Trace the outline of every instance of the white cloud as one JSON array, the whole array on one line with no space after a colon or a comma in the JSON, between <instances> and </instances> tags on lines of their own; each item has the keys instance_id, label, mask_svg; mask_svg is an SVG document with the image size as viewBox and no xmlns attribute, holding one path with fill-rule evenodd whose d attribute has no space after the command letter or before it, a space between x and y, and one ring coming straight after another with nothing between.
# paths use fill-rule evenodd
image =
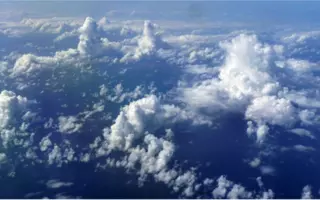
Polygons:
<instances>
[{"instance_id":1,"label":"white cloud","mask_svg":"<svg viewBox=\"0 0 320 200\"><path fill-rule=\"evenodd\" d=\"M253 160L249 162L249 165L254 168L258 167L261 163L261 162L260 158L254 158Z\"/></svg>"},{"instance_id":2,"label":"white cloud","mask_svg":"<svg viewBox=\"0 0 320 200\"><path fill-rule=\"evenodd\" d=\"M109 128L105 128L103 135L104 139L100 147L98 138L95 143L91 145L91 148L96 148L96 156L101 156L106 155L112 151L120 151L125 152L125 156L121 159L111 160L107 162L109 166L122 167L136 171L139 175L139 179L142 183L149 174L157 181L163 182L174 189L176 192L180 191L183 196L193 196L195 192L195 188L197 177L196 173L192 171L181 172L174 168L171 168L169 164L175 151L175 146L168 135L168 131L173 136L172 130L167 130L161 137L150 134L159 128L166 127L176 123L187 121L196 124L205 124L210 123L174 105L164 104L154 95L150 95L132 102L128 105L122 108L113 125Z\"/></svg>"},{"instance_id":3,"label":"white cloud","mask_svg":"<svg viewBox=\"0 0 320 200\"><path fill-rule=\"evenodd\" d=\"M305 129L297 128L289 130L289 132L297 135L303 137L309 137L311 139L315 139L315 136L309 131Z\"/></svg>"},{"instance_id":4,"label":"white cloud","mask_svg":"<svg viewBox=\"0 0 320 200\"><path fill-rule=\"evenodd\" d=\"M142 35L134 39L137 41L137 47L133 49L132 49L120 60L123 62L127 62L133 60L138 60L144 56L148 56L155 55L159 49L168 49L170 45L163 41L159 34L156 33L155 29L155 25L153 24L149 21L145 21L143 30Z\"/></svg>"},{"instance_id":5,"label":"white cloud","mask_svg":"<svg viewBox=\"0 0 320 200\"><path fill-rule=\"evenodd\" d=\"M250 119L262 124L267 123L274 125L283 125L283 126L292 124L295 120L295 110L290 101L282 98L280 99L274 96L262 96L264 97L255 98L252 102L248 107L245 114L247 119Z\"/></svg>"},{"instance_id":6,"label":"white cloud","mask_svg":"<svg viewBox=\"0 0 320 200\"><path fill-rule=\"evenodd\" d=\"M5 162L7 158L5 153L0 153L0 164Z\"/></svg>"},{"instance_id":7,"label":"white cloud","mask_svg":"<svg viewBox=\"0 0 320 200\"><path fill-rule=\"evenodd\" d=\"M42 151L46 151L51 145L52 147L52 143L49 137L51 136L49 135L43 138L42 139L39 144L41 152Z\"/></svg>"},{"instance_id":8,"label":"white cloud","mask_svg":"<svg viewBox=\"0 0 320 200\"><path fill-rule=\"evenodd\" d=\"M184 121L188 120L195 124L206 124L211 123L187 111L185 111L173 105L161 104L161 101L155 95L151 95L146 97L130 103L130 104L124 107L116 119L114 124L112 125L110 129L105 129L105 135L107 144L109 150L116 149L121 149L125 150L131 147L134 140L141 137L146 131L152 131L162 126Z\"/></svg>"},{"instance_id":9,"label":"white cloud","mask_svg":"<svg viewBox=\"0 0 320 200\"><path fill-rule=\"evenodd\" d=\"M319 118L311 109L302 110L303 107L314 108L319 108L318 95L315 91L317 90L317 86L310 86L315 88L308 90L297 90L303 82L309 85L309 81L314 77L310 75L301 75L302 72L315 70L316 65L305 60L300 60L291 58L287 59L283 56L284 47L280 45L270 45L260 43L255 35L248 35L242 34L229 41L221 42L220 46L226 55L223 64L211 71L206 70L198 72L193 76L204 78L198 78L191 82L181 82L177 89L178 93L178 99L187 103L189 107L207 115L213 115L222 111L243 113L248 121L249 119L247 132L249 135L256 134L257 142L261 143L265 141L268 135L270 125L278 125L286 128L290 128L299 120L304 123L315 124ZM286 67L280 68L276 65L279 61L284 62L287 67L294 71L289 72ZM297 104L302 107L297 107L292 104ZM293 86L287 83L298 84Z\"/></svg>"},{"instance_id":10,"label":"white cloud","mask_svg":"<svg viewBox=\"0 0 320 200\"><path fill-rule=\"evenodd\" d=\"M271 166L263 165L265 166L261 166L260 169L261 173L264 175L275 175L275 168Z\"/></svg>"},{"instance_id":11,"label":"white cloud","mask_svg":"<svg viewBox=\"0 0 320 200\"><path fill-rule=\"evenodd\" d=\"M110 101L114 102L121 103L125 100L134 100L138 98L143 96L145 92L145 88L144 87L140 85L135 87L136 88L132 91L127 91L129 92L124 91L124 89L121 83L118 83L110 93L113 92L113 94L108 95L107 98ZM100 95L103 94L105 95L106 91L107 93L107 88L102 86L100 89Z\"/></svg>"},{"instance_id":12,"label":"white cloud","mask_svg":"<svg viewBox=\"0 0 320 200\"><path fill-rule=\"evenodd\" d=\"M239 184L237 184L227 179L226 176L221 176L216 180L217 184L217 187L213 189L212 193L213 197L214 198L218 198L239 199L243 199L261 198L266 199L273 198L274 194L272 190L268 189L267 192L263 187L263 182L261 181L261 177L258 177L257 179L260 189L259 191L249 191L243 186Z\"/></svg>"},{"instance_id":13,"label":"white cloud","mask_svg":"<svg viewBox=\"0 0 320 200\"><path fill-rule=\"evenodd\" d=\"M9 126L9 124L13 122L16 112L18 112L21 110L25 110L28 104L30 103L27 98L17 95L13 92L5 90L2 90L0 94L0 128L3 129Z\"/></svg>"},{"instance_id":14,"label":"white cloud","mask_svg":"<svg viewBox=\"0 0 320 200\"><path fill-rule=\"evenodd\" d=\"M100 35L98 29L97 23L95 22L93 18L89 17L87 17L84 22L82 26L79 29L80 34L79 39L78 47L77 48L80 53L80 54L89 55L95 55L101 51L101 46Z\"/></svg>"},{"instance_id":15,"label":"white cloud","mask_svg":"<svg viewBox=\"0 0 320 200\"><path fill-rule=\"evenodd\" d=\"M225 198L225 197L227 193L228 188L233 184L231 181L227 180L225 176L220 176L217 180L217 186L213 191L212 193L214 198Z\"/></svg>"},{"instance_id":16,"label":"white cloud","mask_svg":"<svg viewBox=\"0 0 320 200\"><path fill-rule=\"evenodd\" d=\"M294 145L294 147L293 148L298 151L304 152L315 151L315 148L307 146L301 145Z\"/></svg>"},{"instance_id":17,"label":"white cloud","mask_svg":"<svg viewBox=\"0 0 320 200\"><path fill-rule=\"evenodd\" d=\"M52 180L48 180L46 184L47 188L53 189L57 189L63 187L69 187L73 185L73 183L69 182L65 182L58 180L54 179Z\"/></svg>"},{"instance_id":18,"label":"white cloud","mask_svg":"<svg viewBox=\"0 0 320 200\"><path fill-rule=\"evenodd\" d=\"M62 163L62 157L61 148L55 144L53 149L49 152L48 157L48 164L50 165L57 164L57 166L60 166Z\"/></svg>"},{"instance_id":19,"label":"white cloud","mask_svg":"<svg viewBox=\"0 0 320 200\"><path fill-rule=\"evenodd\" d=\"M75 116L61 116L58 118L59 122L59 132L63 133L67 133L70 134L79 131L81 129L82 125L79 121Z\"/></svg>"},{"instance_id":20,"label":"white cloud","mask_svg":"<svg viewBox=\"0 0 320 200\"><path fill-rule=\"evenodd\" d=\"M252 198L252 193L247 191L246 190L243 186L236 184L235 183L229 192L227 196L227 198L231 199L248 198Z\"/></svg>"},{"instance_id":21,"label":"white cloud","mask_svg":"<svg viewBox=\"0 0 320 200\"><path fill-rule=\"evenodd\" d=\"M303 187L301 195L301 199L312 199L313 197L312 193L312 189L310 185L307 185Z\"/></svg>"},{"instance_id":22,"label":"white cloud","mask_svg":"<svg viewBox=\"0 0 320 200\"><path fill-rule=\"evenodd\" d=\"M101 32L93 18L87 17L82 25L79 29L79 42L77 48L60 51L55 52L53 56L38 56L31 54L25 54L20 57L16 61L12 70L12 75L14 76L26 74L40 70L47 69L53 69L59 67L69 67L82 66L88 63L98 62L105 61L103 62L109 61L108 57L101 58L101 53L115 53L121 52L121 47L120 43L115 42L111 42L106 38L102 38ZM100 54L100 58L96 58Z\"/></svg>"},{"instance_id":23,"label":"white cloud","mask_svg":"<svg viewBox=\"0 0 320 200\"><path fill-rule=\"evenodd\" d=\"M17 95L13 92L5 90L3 90L0 94L0 136L2 140L2 143L3 147L7 147L8 143L15 138L16 134L17 134L17 130L15 130L15 127L20 125L19 122L20 120L25 121L29 119L27 118L22 117L28 112L27 108L29 104L34 103L34 101L29 100L25 97L23 97L19 95ZM29 126L23 122L21 122L21 131L24 131L24 129Z\"/></svg>"}]
</instances>

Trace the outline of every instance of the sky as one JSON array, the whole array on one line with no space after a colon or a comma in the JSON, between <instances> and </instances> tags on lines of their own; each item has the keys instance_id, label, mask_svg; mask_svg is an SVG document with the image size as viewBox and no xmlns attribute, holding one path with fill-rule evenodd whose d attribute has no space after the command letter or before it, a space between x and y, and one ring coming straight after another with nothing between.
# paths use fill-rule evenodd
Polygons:
<instances>
[{"instance_id":1,"label":"sky","mask_svg":"<svg viewBox=\"0 0 320 200\"><path fill-rule=\"evenodd\" d=\"M21 198L25 197L44 198L264 198L318 198L320 186L319 134L320 130L319 73L320 38L318 2L282 1L206 1L202 2L134 1L93 1L22 1L12 2L0 1L0 184L10 183L0 194L4 198Z\"/></svg>"}]
</instances>

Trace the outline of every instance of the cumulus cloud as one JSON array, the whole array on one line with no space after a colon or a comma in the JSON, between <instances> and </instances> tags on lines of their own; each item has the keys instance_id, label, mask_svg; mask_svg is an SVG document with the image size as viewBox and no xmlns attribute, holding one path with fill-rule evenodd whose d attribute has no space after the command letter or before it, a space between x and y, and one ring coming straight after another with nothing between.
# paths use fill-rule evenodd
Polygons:
<instances>
[{"instance_id":1,"label":"cumulus cloud","mask_svg":"<svg viewBox=\"0 0 320 200\"><path fill-rule=\"evenodd\" d=\"M303 187L301 195L301 199L312 199L313 197L312 193L312 189L310 185L307 185Z\"/></svg>"},{"instance_id":2,"label":"cumulus cloud","mask_svg":"<svg viewBox=\"0 0 320 200\"><path fill-rule=\"evenodd\" d=\"M257 179L258 183L261 190L257 191L249 191L243 186L239 184L237 184L232 181L228 180L226 176L220 176L216 181L217 185L213 190L212 192L213 198L218 198L239 199L244 199L257 198L270 199L274 197L274 195L273 191L269 189L265 190L263 187L263 183L260 176Z\"/></svg>"},{"instance_id":3,"label":"cumulus cloud","mask_svg":"<svg viewBox=\"0 0 320 200\"><path fill-rule=\"evenodd\" d=\"M269 123L275 125L288 125L292 124L295 120L295 110L293 106L289 100L281 98L282 99L280 99L275 96L262 96L264 97L255 98L252 102L247 108L245 115L246 115L246 118L250 119L262 124L267 123Z\"/></svg>"},{"instance_id":4,"label":"cumulus cloud","mask_svg":"<svg viewBox=\"0 0 320 200\"><path fill-rule=\"evenodd\" d=\"M261 163L261 162L260 158L254 158L253 160L249 162L249 165L254 168L258 167Z\"/></svg>"},{"instance_id":5,"label":"cumulus cloud","mask_svg":"<svg viewBox=\"0 0 320 200\"><path fill-rule=\"evenodd\" d=\"M49 137L51 136L49 135L43 138L42 139L39 144L41 152L42 151L46 151L51 145L52 147L52 143Z\"/></svg>"},{"instance_id":6,"label":"cumulus cloud","mask_svg":"<svg viewBox=\"0 0 320 200\"><path fill-rule=\"evenodd\" d=\"M143 30L142 35L136 38L137 42L137 47L133 48L135 49L130 51L121 59L122 62L126 62L132 60L138 60L144 56L149 56L154 55L161 49L167 49L171 46L162 40L162 38L156 33L155 29L155 25L153 24L149 21L145 21Z\"/></svg>"},{"instance_id":7,"label":"cumulus cloud","mask_svg":"<svg viewBox=\"0 0 320 200\"><path fill-rule=\"evenodd\" d=\"M150 95L132 102L128 105L122 108L113 125L104 129L102 145L99 145L99 138L96 139L94 144L90 146L96 150L96 156L108 155L111 151L121 151L127 153L123 158L113 160L111 159L107 162L109 166L123 167L127 169L137 170L141 181L150 175L154 177L156 181L163 182L172 188L177 192L180 191L183 196L193 196L196 190L196 183L197 177L196 173L191 170L185 172L169 167L175 150L175 146L171 139L173 135L173 131L168 129L160 137L152 134L153 132L162 127L169 127L176 123L188 121L196 125L201 124L207 124L211 122L196 116L192 113L170 104L164 104L161 99L154 95Z\"/></svg>"},{"instance_id":8,"label":"cumulus cloud","mask_svg":"<svg viewBox=\"0 0 320 200\"><path fill-rule=\"evenodd\" d=\"M109 94L107 97L108 100L114 102L121 103L125 100L134 100L138 98L143 96L145 93L145 89L144 87L140 85L135 87L136 88L132 91L127 91L129 92L124 91L124 89L121 83L118 83L110 93L112 92L114 94ZM101 96L105 96L108 90L107 89L105 86L106 85L102 85L100 89L100 94Z\"/></svg>"},{"instance_id":9,"label":"cumulus cloud","mask_svg":"<svg viewBox=\"0 0 320 200\"><path fill-rule=\"evenodd\" d=\"M11 91L3 90L0 94L0 129L1 131L0 136L2 140L2 145L7 148L8 143L18 134L16 128L17 124L19 127L19 122L28 111L27 106L34 102L34 101L29 100L25 97L18 95ZM24 129L22 126L29 126L27 125L22 122L21 126L21 130L24 131L25 127Z\"/></svg>"},{"instance_id":10,"label":"cumulus cloud","mask_svg":"<svg viewBox=\"0 0 320 200\"><path fill-rule=\"evenodd\" d=\"M43 137L37 145L45 156L47 164L60 166L71 161L88 162L96 157L107 156L107 165L114 167L120 167L137 172L142 183L148 176L152 176L156 181L164 183L187 198L194 196L201 185L210 186L214 183L213 179L206 179L199 184L199 175L192 169L183 170L173 164L173 157L175 150L173 127L176 123L189 122L194 125L203 124L209 125L213 122L208 119L221 111L242 113L247 121L247 134L255 137L257 142L263 143L271 133L273 125L282 126L289 129L290 133L314 139L315 137L307 128L319 121L318 110L320 104L313 89L299 89L317 68L318 64L293 58L287 59L283 56L283 46L263 44L259 42L257 36L242 34L230 40L221 43L216 47L216 42L231 35L207 36L185 35L162 38L155 25L148 21L144 23L142 34L116 42L103 37L112 23L104 17L98 23L88 16L79 29L68 32L68 27L63 25L57 28L57 33L63 33L57 40L70 36L79 35L79 44L73 49L55 52L50 56L39 56L32 54L24 54L16 60L12 69L8 69L8 63L0 63L3 68L11 70L13 75L30 74L38 70L91 64L98 60L105 62L118 62L119 57L123 63L132 60L137 61L146 57L160 56L170 63L177 64L177 67L183 66L187 75L193 77L192 81L181 81L178 85L178 99L184 103L178 106L166 103L155 95L144 96L143 86L138 86L132 91L127 91L122 84L117 84L113 90L102 84L97 94L97 98L119 103L127 100L132 102L122 108L111 126L103 129L103 136L98 136L89 147L91 151L76 153L73 148L55 142L50 135ZM274 198L273 190L265 190L261 178L257 179L261 192L250 191L241 184L235 183L222 176L216 180L217 187L212 190L213 198ZM0 126L2 141L6 141L15 133L10 124L14 122L15 109L24 109L27 99L5 91L0 94ZM104 111L104 101L93 105L93 110L83 112L75 116L59 116L58 132L71 134L80 131L83 120L89 118L95 113ZM261 158L257 157L249 163L251 167L258 168L263 175L275 175L275 169L271 166L265 165L261 166ZM48 187L55 188L72 185L72 183L65 183L52 179ZM314 147L295 145L291 149L304 152L314 151ZM31 22L24 22L41 31L49 30L45 24L35 25ZM120 33L123 37L130 35L131 28L122 27ZM28 157L36 160L35 151L30 148L27 152ZM111 158L114 152L120 151L123 157L116 159ZM52 117L45 126L46 129L54 128ZM301 123L301 128L292 128L294 123ZM205 48L206 40L210 40L210 46ZM22 144L24 141L15 141Z\"/></svg>"},{"instance_id":11,"label":"cumulus cloud","mask_svg":"<svg viewBox=\"0 0 320 200\"><path fill-rule=\"evenodd\" d=\"M76 132L80 130L82 126L82 124L78 122L80 121L74 116L61 116L58 118L59 122L59 132L64 133L68 133L68 134Z\"/></svg>"},{"instance_id":12,"label":"cumulus cloud","mask_svg":"<svg viewBox=\"0 0 320 200\"><path fill-rule=\"evenodd\" d=\"M206 114L218 113L218 111L243 113L248 122L247 134L254 135L258 143L264 142L269 133L270 125L278 125L286 128L290 128L296 123L300 121L306 123L313 124L317 121L309 117L315 112L310 109L302 111L303 107L318 108L318 102L314 97L318 95L312 90L304 91L306 90L289 89L288 82L293 84L299 80L309 82L307 81L313 77L301 75L301 72L311 71L315 68L315 64L303 60L291 59L293 58L286 59L283 55L284 47L280 45L270 45L260 43L255 35L248 35L242 34L230 40L220 43L220 46L224 51L226 55L222 65L211 71L206 70L202 72L196 73L198 77L200 73L204 77L190 83L182 82L178 87L178 99L185 102L192 108ZM279 66L279 61L286 63L282 66ZM297 103L300 107L293 105ZM293 72L295 75L288 75Z\"/></svg>"},{"instance_id":13,"label":"cumulus cloud","mask_svg":"<svg viewBox=\"0 0 320 200\"><path fill-rule=\"evenodd\" d=\"M173 105L167 104L162 104L160 99L158 99L155 95L151 95L146 97L130 103L130 104L124 107L116 119L114 124L109 128L105 129L105 135L107 144L109 149L129 149L132 145L133 141L140 137L147 131L153 131L162 126L167 125L173 124L179 122L188 121L188 120L195 124L209 124L211 122L200 116L196 116L194 113L183 110L180 108Z\"/></svg>"},{"instance_id":14,"label":"cumulus cloud","mask_svg":"<svg viewBox=\"0 0 320 200\"><path fill-rule=\"evenodd\" d=\"M93 18L89 17L87 17L84 22L82 26L79 29L80 34L78 46L77 48L80 53L80 54L91 55L93 54L94 55L101 51L101 46L100 35L98 29L97 23L95 22Z\"/></svg>"},{"instance_id":15,"label":"cumulus cloud","mask_svg":"<svg viewBox=\"0 0 320 200\"><path fill-rule=\"evenodd\" d=\"M96 62L100 62L101 57L103 57L102 53L115 53L121 52L121 48L120 43L114 42L110 42L107 38L103 38L101 31L98 26L95 20L91 17L87 17L82 25L78 30L79 36L79 40L77 48L60 51L55 52L53 56L39 56L32 54L25 54L20 57L16 61L12 70L12 75L16 76L21 75L25 73L29 74L32 72L38 71L44 69L53 69L59 67L81 66L89 63ZM101 60L105 62L108 61L107 57L106 59ZM93 58L97 58L95 61ZM100 57L98 60L98 55Z\"/></svg>"}]
</instances>

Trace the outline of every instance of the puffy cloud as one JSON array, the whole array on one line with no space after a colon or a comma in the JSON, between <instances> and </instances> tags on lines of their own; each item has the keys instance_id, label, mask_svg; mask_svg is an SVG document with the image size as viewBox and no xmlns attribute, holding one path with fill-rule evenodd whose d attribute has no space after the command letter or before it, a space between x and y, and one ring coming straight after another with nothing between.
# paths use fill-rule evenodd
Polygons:
<instances>
[{"instance_id":1,"label":"puffy cloud","mask_svg":"<svg viewBox=\"0 0 320 200\"><path fill-rule=\"evenodd\" d=\"M145 95L145 89L144 87L140 85L135 87L136 88L132 91L127 92L125 92L121 83L118 83L110 93L113 92L113 94L108 95L107 98L110 101L114 102L121 103L125 100L133 100L143 96L144 93ZM107 88L103 85L100 89L100 95L103 96L106 94L107 90Z\"/></svg>"},{"instance_id":2,"label":"puffy cloud","mask_svg":"<svg viewBox=\"0 0 320 200\"><path fill-rule=\"evenodd\" d=\"M98 29L97 23L91 17L87 17L84 22L82 26L79 29L80 34L78 46L77 48L80 53L80 54L89 55L94 55L101 51L101 46L100 35Z\"/></svg>"},{"instance_id":3,"label":"puffy cloud","mask_svg":"<svg viewBox=\"0 0 320 200\"><path fill-rule=\"evenodd\" d=\"M301 199L312 199L313 197L312 193L312 189L310 185L307 185L303 187L301 195Z\"/></svg>"},{"instance_id":4,"label":"puffy cloud","mask_svg":"<svg viewBox=\"0 0 320 200\"><path fill-rule=\"evenodd\" d=\"M197 177L196 173L191 170L185 172L176 170L177 169L169 167L175 150L175 146L171 139L173 134L172 130L166 129L166 133L159 137L151 134L161 128L170 126L176 123L188 121L195 124L206 124L210 122L199 118L192 113L175 106L167 104L163 104L161 100L154 95L150 95L132 102L128 105L122 108L113 125L109 128L105 128L103 135L104 139L101 144L98 137L90 147L96 150L96 156L102 156L114 151L121 151L126 154L122 159L108 160L107 163L110 166L123 167L127 169L135 169L139 175L139 180L143 181L146 177L150 175L154 177L156 181L164 182L166 184L177 192L180 191L183 196L192 197L196 190L196 183Z\"/></svg>"},{"instance_id":5,"label":"puffy cloud","mask_svg":"<svg viewBox=\"0 0 320 200\"><path fill-rule=\"evenodd\" d=\"M253 160L249 162L249 165L254 168L258 167L261 163L261 162L260 158L254 158Z\"/></svg>"},{"instance_id":6,"label":"puffy cloud","mask_svg":"<svg viewBox=\"0 0 320 200\"><path fill-rule=\"evenodd\" d=\"M64 133L68 133L68 134L76 132L80 130L82 126L82 124L78 122L79 120L74 116L61 116L58 118L59 122L59 132Z\"/></svg>"},{"instance_id":7,"label":"puffy cloud","mask_svg":"<svg viewBox=\"0 0 320 200\"><path fill-rule=\"evenodd\" d=\"M248 105L253 98L274 93L278 87L278 83L272 79L268 72L270 71L269 66L269 60L274 52L273 46L259 44L255 36L240 35L232 40L230 43L221 43L221 47L227 52L227 56L224 65L220 67L219 71L218 78L201 80L200 82L196 82L191 88L183 88L182 93L188 103L192 106L198 108L209 108L217 110L221 109L242 110Z\"/></svg>"},{"instance_id":8,"label":"puffy cloud","mask_svg":"<svg viewBox=\"0 0 320 200\"><path fill-rule=\"evenodd\" d=\"M0 94L0 136L2 140L2 144L5 148L6 147L10 141L16 137L17 133L16 127L19 127L19 123L21 119L24 121L28 120L28 118L22 116L28 112L27 108L29 104L34 103L34 101L29 100L25 97L18 95L11 91L3 90ZM21 130L24 131L24 130L28 125L23 122L21 122ZM27 126L25 127L23 129L23 126Z\"/></svg>"},{"instance_id":9,"label":"puffy cloud","mask_svg":"<svg viewBox=\"0 0 320 200\"><path fill-rule=\"evenodd\" d=\"M145 21L143 30L142 35L136 38L137 42L137 46L132 52L132 50L127 53L121 60L122 62L126 62L132 60L138 60L142 57L145 56L155 55L160 49L167 49L171 46L162 40L162 38L155 31L155 25L153 24L149 21Z\"/></svg>"},{"instance_id":10,"label":"puffy cloud","mask_svg":"<svg viewBox=\"0 0 320 200\"><path fill-rule=\"evenodd\" d=\"M102 34L96 23L93 18L87 17L82 25L79 29L79 42L77 48L54 52L56 53L52 56L38 56L31 54L25 54L20 57L16 61L12 70L12 75L16 76L21 75L25 73L29 74L32 72L44 69L53 69L59 67L81 66L87 63L99 62L103 61L106 62L109 58L101 59L102 53L120 54L118 53L121 52L121 47L120 43L115 42L111 42L106 38L102 38ZM98 58L96 57L101 56Z\"/></svg>"},{"instance_id":11,"label":"puffy cloud","mask_svg":"<svg viewBox=\"0 0 320 200\"><path fill-rule=\"evenodd\" d=\"M293 44L300 43L305 43L307 40L314 39L318 38L320 34L320 31L316 30L318 31L314 31L304 32L294 33L288 36L283 37L282 40L285 42Z\"/></svg>"},{"instance_id":12,"label":"puffy cloud","mask_svg":"<svg viewBox=\"0 0 320 200\"><path fill-rule=\"evenodd\" d=\"M225 176L220 176L217 180L217 186L213 191L212 193L214 198L224 198L226 196L228 188L233 184L231 181L227 180Z\"/></svg>"},{"instance_id":13,"label":"puffy cloud","mask_svg":"<svg viewBox=\"0 0 320 200\"><path fill-rule=\"evenodd\" d=\"M14 122L14 118L18 111L25 110L28 104L30 103L27 98L17 95L13 92L5 90L2 90L0 94L0 128L2 129L7 128L10 124L10 123Z\"/></svg>"},{"instance_id":14,"label":"puffy cloud","mask_svg":"<svg viewBox=\"0 0 320 200\"><path fill-rule=\"evenodd\" d=\"M41 152L42 151L46 151L51 145L52 147L52 143L49 137L51 137L49 136L51 135L47 136L43 138L42 139L39 144Z\"/></svg>"},{"instance_id":15,"label":"puffy cloud","mask_svg":"<svg viewBox=\"0 0 320 200\"><path fill-rule=\"evenodd\" d=\"M5 153L0 153L0 164L5 162L7 158Z\"/></svg>"},{"instance_id":16,"label":"puffy cloud","mask_svg":"<svg viewBox=\"0 0 320 200\"><path fill-rule=\"evenodd\" d=\"M62 155L61 148L55 144L53 149L49 152L48 157L48 164L50 165L57 164L57 166L60 166L62 163Z\"/></svg>"},{"instance_id":17,"label":"puffy cloud","mask_svg":"<svg viewBox=\"0 0 320 200\"><path fill-rule=\"evenodd\" d=\"M161 101L155 95L151 95L146 97L130 103L130 104L124 107L116 119L114 124L109 128L105 129L105 135L108 149L127 149L131 147L134 140L141 137L146 131L152 131L165 125L168 125L188 120L195 124L210 124L210 122L204 119L199 116L195 116L192 112L185 111L173 105L165 104L161 104Z\"/></svg>"},{"instance_id":18,"label":"puffy cloud","mask_svg":"<svg viewBox=\"0 0 320 200\"><path fill-rule=\"evenodd\" d=\"M201 113L208 115L222 111L227 112L236 112L243 113L248 121L247 134L251 135L255 134L257 142L261 143L265 141L268 135L270 125L278 125L287 128L291 128L295 123L300 121L306 124L316 124L319 118L312 109L301 110L305 107L310 108L319 108L318 101L316 100L318 95L315 91L317 86L313 89L308 90L300 89L303 84L313 84L308 82L314 77L310 75L301 75L301 72L305 72L315 70L316 65L307 61L290 58L286 59L283 55L284 47L280 45L270 45L260 43L255 35L248 35L242 34L232 39L219 44L226 55L223 64L213 70L205 70L194 74L195 78L191 83L182 81L178 87L178 99L187 103L189 107L196 110ZM278 66L280 61L284 63L284 66Z\"/></svg>"},{"instance_id":19,"label":"puffy cloud","mask_svg":"<svg viewBox=\"0 0 320 200\"><path fill-rule=\"evenodd\" d=\"M243 186L239 184L237 184L227 179L226 176L221 176L216 180L217 184L217 187L213 189L212 194L214 199L215 198L219 198L238 199L240 198L243 199L260 198L267 199L275 197L273 191L269 189L265 190L263 187L263 183L260 176L257 179L260 190L258 191L249 191Z\"/></svg>"},{"instance_id":20,"label":"puffy cloud","mask_svg":"<svg viewBox=\"0 0 320 200\"><path fill-rule=\"evenodd\" d=\"M51 33L55 34L62 33L68 31L70 31L79 25L79 22L74 18L60 18L54 17L56 18L25 18L20 21L20 23L29 27L31 27L32 31L38 32Z\"/></svg>"},{"instance_id":21,"label":"puffy cloud","mask_svg":"<svg viewBox=\"0 0 320 200\"><path fill-rule=\"evenodd\" d=\"M230 199L248 198L252 198L252 193L247 191L246 190L243 186L236 184L235 184L229 192L227 196Z\"/></svg>"},{"instance_id":22,"label":"puffy cloud","mask_svg":"<svg viewBox=\"0 0 320 200\"><path fill-rule=\"evenodd\" d=\"M281 98L281 99L278 98L274 96L261 96L263 97L255 98L252 102L248 107L245 114L247 118L255 121L259 123L268 123L274 125L288 125L292 124L295 120L295 110L293 106L289 100Z\"/></svg>"},{"instance_id":23,"label":"puffy cloud","mask_svg":"<svg viewBox=\"0 0 320 200\"><path fill-rule=\"evenodd\" d=\"M54 56L50 57L51 56L38 56L31 54L25 54L21 56L21 57L17 59L12 70L12 75L15 76L26 74L31 74L32 72L36 72L43 69L53 69L56 67L64 66L69 64L72 65L76 65L79 57L79 52L73 49L70 49L65 51L56 52Z\"/></svg>"}]
</instances>

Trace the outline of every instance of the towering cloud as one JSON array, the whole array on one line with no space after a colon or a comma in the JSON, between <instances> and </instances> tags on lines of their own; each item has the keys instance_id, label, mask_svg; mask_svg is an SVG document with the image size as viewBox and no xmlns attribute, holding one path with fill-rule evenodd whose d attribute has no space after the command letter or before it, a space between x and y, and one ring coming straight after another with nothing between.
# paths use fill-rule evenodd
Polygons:
<instances>
[{"instance_id":1,"label":"towering cloud","mask_svg":"<svg viewBox=\"0 0 320 200\"><path fill-rule=\"evenodd\" d=\"M268 125L279 125L288 127L294 123L298 118L298 111L293 105L291 100L282 92L288 90L282 85L283 81L280 74L275 61L284 59L282 55L283 47L275 45L260 44L255 35L245 35L241 34L230 41L220 43L221 48L226 52L226 56L224 64L220 67L217 74L214 70L210 79L203 79L194 83L191 87L185 87L180 90L184 99L192 108L199 109L206 108L207 111L216 112L220 110L227 111L243 112L247 120L251 120L248 129L249 134L255 133L257 141L262 142L269 131Z\"/></svg>"},{"instance_id":2,"label":"towering cloud","mask_svg":"<svg viewBox=\"0 0 320 200\"><path fill-rule=\"evenodd\" d=\"M25 118L23 117L27 112L27 106L32 102L27 99L27 98L17 95L13 92L5 90L3 90L0 94L0 136L3 147L7 147L8 143L14 138L16 134L16 130L15 129L20 126L23 120L27 118L27 114Z\"/></svg>"},{"instance_id":3,"label":"towering cloud","mask_svg":"<svg viewBox=\"0 0 320 200\"><path fill-rule=\"evenodd\" d=\"M155 29L156 29L155 25L149 21L145 21L144 24L142 35L141 35L136 38L137 42L137 46L132 52L132 50L127 53L122 60L125 61L133 59L138 61L141 57L155 55L159 49L166 49L170 47L168 43L164 42L160 36L156 31Z\"/></svg>"},{"instance_id":4,"label":"towering cloud","mask_svg":"<svg viewBox=\"0 0 320 200\"><path fill-rule=\"evenodd\" d=\"M87 17L84 22L82 26L79 29L80 34L79 39L78 47L77 48L80 53L80 54L87 55L94 55L101 51L101 40L100 35L98 30L98 26L94 19L90 17Z\"/></svg>"}]
</instances>

